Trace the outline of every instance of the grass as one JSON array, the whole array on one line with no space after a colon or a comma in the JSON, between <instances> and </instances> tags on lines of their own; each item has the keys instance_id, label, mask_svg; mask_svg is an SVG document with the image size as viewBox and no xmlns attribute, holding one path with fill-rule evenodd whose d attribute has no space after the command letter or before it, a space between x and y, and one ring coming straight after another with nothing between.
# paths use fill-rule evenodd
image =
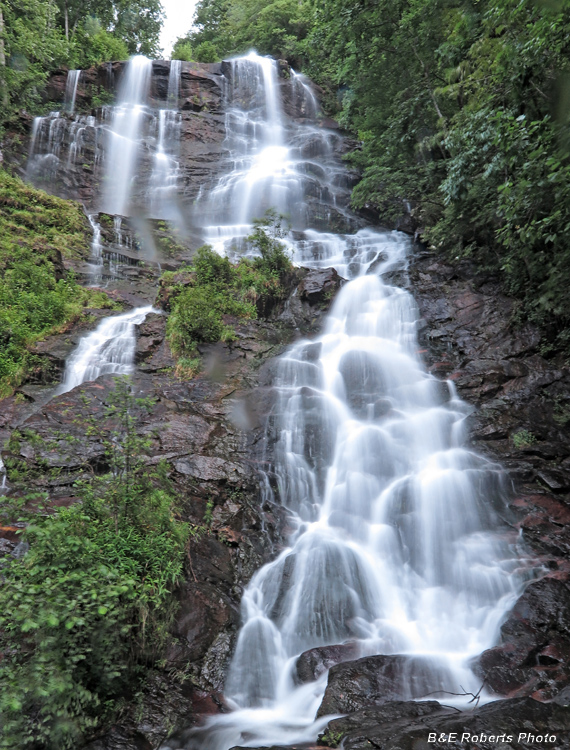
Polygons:
<instances>
[{"instance_id":1,"label":"grass","mask_svg":"<svg viewBox=\"0 0 570 750\"><path fill-rule=\"evenodd\" d=\"M79 259L88 255L91 237L90 229L80 204L51 196L0 170L0 398L9 395L27 376L34 364L29 348L34 342L51 334L63 331L77 318L84 307L113 307L114 303L101 291L83 289L63 266L63 260Z\"/></svg>"}]
</instances>

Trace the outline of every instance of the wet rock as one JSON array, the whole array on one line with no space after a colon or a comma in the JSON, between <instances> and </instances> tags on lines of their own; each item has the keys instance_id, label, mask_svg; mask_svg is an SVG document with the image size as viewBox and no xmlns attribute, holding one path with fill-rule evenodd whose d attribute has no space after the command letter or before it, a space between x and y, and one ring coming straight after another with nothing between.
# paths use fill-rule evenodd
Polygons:
<instances>
[{"instance_id":1,"label":"wet rock","mask_svg":"<svg viewBox=\"0 0 570 750\"><path fill-rule=\"evenodd\" d=\"M311 682L317 680L321 675L332 667L340 663L353 660L358 655L358 647L356 643L343 644L316 648L303 652L297 660L295 668L295 676L299 683Z\"/></svg>"},{"instance_id":2,"label":"wet rock","mask_svg":"<svg viewBox=\"0 0 570 750\"><path fill-rule=\"evenodd\" d=\"M135 362L143 372L155 372L174 368L176 363L166 339L166 317L162 315L150 314L138 328L135 355Z\"/></svg>"},{"instance_id":3,"label":"wet rock","mask_svg":"<svg viewBox=\"0 0 570 750\"><path fill-rule=\"evenodd\" d=\"M390 701L420 698L436 691L454 690L452 682L447 683L444 670L428 659L401 655L381 655L365 657L333 666L330 671L326 690L316 717L330 714L351 713L371 705L378 705Z\"/></svg>"},{"instance_id":4,"label":"wet rock","mask_svg":"<svg viewBox=\"0 0 570 750\"><path fill-rule=\"evenodd\" d=\"M478 660L476 666L477 673L485 679L486 685L500 695L514 696L531 695L540 700L550 700L570 683L570 579L568 575L557 574L529 584L501 628L501 644L484 652Z\"/></svg>"},{"instance_id":5,"label":"wet rock","mask_svg":"<svg viewBox=\"0 0 570 750\"><path fill-rule=\"evenodd\" d=\"M431 747L456 749L477 748L483 750L495 750L502 747L529 750L539 747L560 750L567 748L570 741L570 709L558 705L540 703L529 698L493 702L470 711L461 712L432 701L415 703L391 702L379 707L370 707L330 722L319 740L319 744L351 750L369 750L374 747L383 750L426 750ZM537 737L543 738L537 744Z\"/></svg>"},{"instance_id":6,"label":"wet rock","mask_svg":"<svg viewBox=\"0 0 570 750\"><path fill-rule=\"evenodd\" d=\"M312 305L323 302L330 298L340 287L342 281L334 268L319 270L310 270L299 286L299 295L302 300L306 300Z\"/></svg>"}]
</instances>

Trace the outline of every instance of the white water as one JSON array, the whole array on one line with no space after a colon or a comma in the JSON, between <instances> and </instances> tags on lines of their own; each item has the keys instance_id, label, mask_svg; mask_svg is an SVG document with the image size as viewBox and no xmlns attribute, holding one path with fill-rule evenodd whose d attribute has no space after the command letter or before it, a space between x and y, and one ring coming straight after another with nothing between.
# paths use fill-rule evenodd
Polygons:
<instances>
[{"instance_id":1,"label":"white water","mask_svg":"<svg viewBox=\"0 0 570 750\"><path fill-rule=\"evenodd\" d=\"M298 686L293 675L297 655L316 646L355 642L360 654L400 654L406 658L402 698L419 698L435 691L479 691L480 683L468 667L471 659L495 643L501 620L520 592L525 575L515 536L504 523L506 478L502 468L465 448L464 419L471 409L457 398L452 382L441 382L426 373L417 350L418 311L412 295L382 279L385 274L406 272L409 240L400 233L363 229L349 236L307 228L301 212L292 212L296 226L286 242L297 264L318 268L334 267L349 281L338 294L321 337L296 343L281 360L275 386L279 395L266 439L276 447L274 465L266 467L277 488L275 500L289 509L293 531L286 550L255 574L242 597L242 625L226 680L225 697L234 712L207 719L204 726L162 747L211 750L313 741L329 719L314 720L326 685L326 674L314 683ZM329 134L312 127L291 127L281 113L274 62L254 55L232 62L232 97L226 124L233 157L232 170L205 201L212 219L229 218L206 227L205 234L219 252L235 256L249 252L245 240L253 216L261 216L265 207L292 208L316 183L304 181L307 163L317 168L331 159ZM334 184L321 175L320 187Z\"/></svg>"},{"instance_id":2,"label":"white water","mask_svg":"<svg viewBox=\"0 0 570 750\"><path fill-rule=\"evenodd\" d=\"M151 305L134 309L129 312L103 319L95 330L83 337L74 351L67 361L62 385L58 393L64 393L88 381L92 381L103 375L113 374L122 375L130 374L133 370L135 343L136 345L135 326L141 324L149 313L156 312Z\"/></svg>"},{"instance_id":3,"label":"white water","mask_svg":"<svg viewBox=\"0 0 570 750\"><path fill-rule=\"evenodd\" d=\"M244 253L244 239L252 232L252 219L261 217L270 208L289 216L294 227L301 229L316 223L327 226L333 214L340 217L347 226L353 227L355 222L345 209L349 195L346 169L334 158L333 147L338 135L315 126L311 119L317 108L315 96L302 77L294 73L286 84L290 90L290 98L307 120L302 124L293 124L284 117L276 61L253 54L232 61L227 89L226 132L225 145L229 154L228 169L210 193L201 195L197 202L197 221L203 225L204 238L218 252L232 257Z\"/></svg>"},{"instance_id":4,"label":"white water","mask_svg":"<svg viewBox=\"0 0 570 750\"><path fill-rule=\"evenodd\" d=\"M118 92L118 99L113 111L113 116L109 134L109 140L103 201L104 210L117 215L127 215L131 208L132 182L136 175L136 170L141 154L141 138L145 118L148 114L146 103L150 84L151 62L148 58L141 55L131 58L126 68Z\"/></svg>"},{"instance_id":5,"label":"white water","mask_svg":"<svg viewBox=\"0 0 570 750\"><path fill-rule=\"evenodd\" d=\"M179 60L172 60L170 63L170 68L168 84L167 99L168 108L177 110L179 105L181 73L182 62Z\"/></svg>"},{"instance_id":6,"label":"white water","mask_svg":"<svg viewBox=\"0 0 570 750\"><path fill-rule=\"evenodd\" d=\"M75 106L78 84L81 76L82 71L77 69L69 70L68 73L64 97L64 108L68 113L73 114Z\"/></svg>"}]
</instances>

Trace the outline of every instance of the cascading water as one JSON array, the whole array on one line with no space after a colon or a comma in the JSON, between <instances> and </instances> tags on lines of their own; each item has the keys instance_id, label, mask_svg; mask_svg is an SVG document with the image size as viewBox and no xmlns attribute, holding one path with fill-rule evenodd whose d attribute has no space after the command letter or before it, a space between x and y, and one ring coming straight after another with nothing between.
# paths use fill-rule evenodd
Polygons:
<instances>
[{"instance_id":1,"label":"cascading water","mask_svg":"<svg viewBox=\"0 0 570 750\"><path fill-rule=\"evenodd\" d=\"M289 211L295 227L287 243L298 265L334 268L349 281L338 294L321 337L295 344L281 360L275 387L279 395L266 439L274 446L274 461L267 472L275 478L277 500L289 510L294 533L279 557L259 570L245 590L242 602L242 626L226 680L225 697L233 712L208 719L204 725L162 748L225 750L235 745L252 747L314 740L329 719L314 720L326 685L326 673L313 683L298 685L294 678L295 661L303 651L319 646L351 642L359 655L400 654L405 665L401 697L414 700L434 691L477 691L481 685L469 668L470 659L495 643L502 617L519 594L526 574L517 549L517 538L504 523L506 479L501 468L465 448L464 420L470 409L458 399L451 382L441 382L426 373L417 351L418 311L411 295L383 279L395 272L406 272L408 241L403 234L362 229L354 234L339 235L307 228L311 218L296 207L316 185L333 207L335 186L345 188L337 165L324 176L322 165L331 163L330 135L310 125L290 126L281 115L275 62L252 55L232 62L230 105L226 123L234 168L205 200L212 223L204 232L220 253L241 254L252 217L261 215L267 206Z\"/></svg>"},{"instance_id":2,"label":"cascading water","mask_svg":"<svg viewBox=\"0 0 570 750\"><path fill-rule=\"evenodd\" d=\"M134 309L126 313L103 319L95 330L83 337L75 350L67 361L63 381L58 393L65 393L87 381L91 381L101 376L111 374L124 375L132 373L136 340L134 327L141 324L149 313L156 312L150 305Z\"/></svg>"},{"instance_id":3,"label":"cascading water","mask_svg":"<svg viewBox=\"0 0 570 750\"><path fill-rule=\"evenodd\" d=\"M64 99L64 109L70 114L74 113L77 91L78 86L82 71L77 69L69 70L67 78Z\"/></svg>"},{"instance_id":4,"label":"cascading water","mask_svg":"<svg viewBox=\"0 0 570 750\"><path fill-rule=\"evenodd\" d=\"M180 60L171 60L169 74L167 96L167 102L169 109L177 110L179 104L181 72L182 64Z\"/></svg>"},{"instance_id":5,"label":"cascading water","mask_svg":"<svg viewBox=\"0 0 570 750\"><path fill-rule=\"evenodd\" d=\"M113 117L110 129L103 203L105 210L117 215L125 215L130 212L131 184L136 172L137 163L140 157L140 138L142 134L144 119L148 114L146 103L150 84L151 60L140 55L130 59L119 88L117 103L113 110Z\"/></svg>"},{"instance_id":6,"label":"cascading water","mask_svg":"<svg viewBox=\"0 0 570 750\"><path fill-rule=\"evenodd\" d=\"M231 255L236 251L244 252L244 240L251 232L253 218L259 218L269 209L275 209L289 217L294 227L327 226L332 221L350 231L358 228L358 222L344 207L348 201L351 183L346 171L334 157L334 143L340 140L336 134L316 127L311 119L316 111L316 98L302 77L294 74L289 82L292 98L305 122L294 125L284 118L276 61L253 54L231 61L227 88L226 145L229 155L228 170L209 194L202 194L198 202L197 220L204 226L204 238L218 253Z\"/></svg>"}]
</instances>

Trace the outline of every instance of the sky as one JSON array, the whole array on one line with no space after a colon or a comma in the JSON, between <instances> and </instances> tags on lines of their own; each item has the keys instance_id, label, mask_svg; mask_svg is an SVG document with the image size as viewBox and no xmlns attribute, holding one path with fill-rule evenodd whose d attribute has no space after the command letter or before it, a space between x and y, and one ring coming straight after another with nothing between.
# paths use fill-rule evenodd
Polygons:
<instances>
[{"instance_id":1,"label":"sky","mask_svg":"<svg viewBox=\"0 0 570 750\"><path fill-rule=\"evenodd\" d=\"M165 19L161 33L160 42L163 52L164 58L169 59L173 45L177 38L186 34L191 29L194 11L197 0L162 0L162 4L165 12Z\"/></svg>"}]
</instances>

